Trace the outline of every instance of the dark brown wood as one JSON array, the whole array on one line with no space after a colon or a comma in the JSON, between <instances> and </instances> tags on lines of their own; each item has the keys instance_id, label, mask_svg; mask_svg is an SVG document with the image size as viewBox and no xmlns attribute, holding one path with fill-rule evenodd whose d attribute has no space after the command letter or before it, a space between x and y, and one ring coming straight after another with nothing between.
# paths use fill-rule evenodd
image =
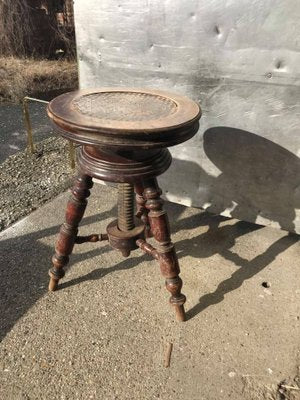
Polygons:
<instances>
[{"instance_id":1,"label":"dark brown wood","mask_svg":"<svg viewBox=\"0 0 300 400\"><path fill-rule=\"evenodd\" d=\"M110 223L107 227L107 232L109 240L110 245L114 248L120 251L124 257L128 257L131 251L137 249L138 247L136 243L137 239L144 239L145 235L144 233L145 229L144 225L136 223L133 229L127 231L123 231L119 230L118 225L118 221L116 220Z\"/></svg>"},{"instance_id":2,"label":"dark brown wood","mask_svg":"<svg viewBox=\"0 0 300 400\"><path fill-rule=\"evenodd\" d=\"M137 207L136 212L136 217L140 219L142 219L141 220L145 226L145 237L148 238L153 236L151 230L148 217L148 211L146 207L145 208L146 201L143 195L144 189L143 183L142 182L138 182L134 185L136 196L136 203Z\"/></svg>"},{"instance_id":3,"label":"dark brown wood","mask_svg":"<svg viewBox=\"0 0 300 400\"><path fill-rule=\"evenodd\" d=\"M61 135L70 140L81 144L113 148L139 149L162 148L169 147L188 140L197 133L202 110L196 103L184 96L158 90L123 88L106 88L94 90L87 89L64 94L51 101L48 107L48 115L56 125Z\"/></svg>"},{"instance_id":4,"label":"dark brown wood","mask_svg":"<svg viewBox=\"0 0 300 400\"><path fill-rule=\"evenodd\" d=\"M108 240L108 235L106 234L90 234L92 235L82 236L78 236L75 238L75 242L76 244L80 244L88 242L93 242L104 241Z\"/></svg>"},{"instance_id":5,"label":"dark brown wood","mask_svg":"<svg viewBox=\"0 0 300 400\"><path fill-rule=\"evenodd\" d=\"M172 158L168 149L142 150L124 151L126 150L113 151L106 148L85 146L80 149L78 156L78 164L81 170L86 174L105 181L123 183L131 183L135 184L141 180L160 175L168 169L171 164Z\"/></svg>"},{"instance_id":6,"label":"dark brown wood","mask_svg":"<svg viewBox=\"0 0 300 400\"><path fill-rule=\"evenodd\" d=\"M149 243L142 239L138 239L136 242L137 246L143 251L147 254L151 255L154 258L158 260L159 259L159 255L157 250Z\"/></svg>"},{"instance_id":7,"label":"dark brown wood","mask_svg":"<svg viewBox=\"0 0 300 400\"><path fill-rule=\"evenodd\" d=\"M61 227L55 248L55 254L52 259L53 267L49 271L50 279L49 286L49 290L53 291L57 288L58 282L65 274L63 267L69 262L69 256L72 252L76 239L78 231L78 226L84 214L87 203L87 197L89 197L90 193L89 189L93 187L92 177L83 174L79 174L75 181L74 185L71 191L72 194L69 201L68 201L64 224Z\"/></svg>"},{"instance_id":8,"label":"dark brown wood","mask_svg":"<svg viewBox=\"0 0 300 400\"><path fill-rule=\"evenodd\" d=\"M58 97L51 101L48 107L48 114L61 136L81 145L78 157L78 163L81 174L77 179L72 191L72 197L68 203L65 222L61 228L56 246L56 252L53 258L53 267L50 271L49 290L55 290L60 278L64 276L63 268L67 263L75 243L96 242L108 239L111 246L127 257L131 251L139 248L159 261L162 275L166 278L166 288L171 294L170 302L174 307L178 321L185 321L184 305L186 298L181 292L182 282L179 276L180 269L174 247L170 237L170 230L167 215L163 208L163 202L160 197L161 192L157 185L156 177L168 169L172 160L168 147L185 141L194 136L198 130L201 113L200 107L193 101L183 96L156 90L124 88L107 88L96 90L84 90L68 93ZM84 213L92 184L92 177L111 182L116 182L124 185L119 186L118 219L107 226L107 234L82 236L77 236L79 223ZM146 242L145 238L153 235L157 242L157 248ZM137 214L134 220L133 187L136 193Z\"/></svg>"},{"instance_id":9,"label":"dark brown wood","mask_svg":"<svg viewBox=\"0 0 300 400\"><path fill-rule=\"evenodd\" d=\"M187 298L181 293L182 281L179 276L180 270L175 249L170 237L170 231L167 213L163 208L163 201L161 198L161 191L157 184L156 178L154 178L144 182L144 196L146 200L146 207L149 211L148 216L152 233L158 244L156 250L158 254L158 259L160 266L162 275L166 278L166 288L171 294L170 303L174 306L177 320L184 321L185 317L184 304Z\"/></svg>"}]
</instances>

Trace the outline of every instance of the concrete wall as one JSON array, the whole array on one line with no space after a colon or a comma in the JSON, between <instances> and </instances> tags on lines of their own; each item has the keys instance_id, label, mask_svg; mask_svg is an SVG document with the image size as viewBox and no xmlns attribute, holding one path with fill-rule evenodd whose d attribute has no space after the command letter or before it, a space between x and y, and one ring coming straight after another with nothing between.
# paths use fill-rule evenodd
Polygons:
<instances>
[{"instance_id":1,"label":"concrete wall","mask_svg":"<svg viewBox=\"0 0 300 400\"><path fill-rule=\"evenodd\" d=\"M194 139L172 149L174 160L172 167L160 180L162 187L168 191L167 196L170 200L188 205L203 207L210 211L245 220L278 227L300 233L300 136L299 132L300 98L299 86L300 82L300 4L299 0L188 0L130 0L118 1L106 0L96 1L75 0L75 19L81 87L112 86L125 86L162 88L185 94L200 102L203 112L201 128Z\"/></svg>"}]
</instances>

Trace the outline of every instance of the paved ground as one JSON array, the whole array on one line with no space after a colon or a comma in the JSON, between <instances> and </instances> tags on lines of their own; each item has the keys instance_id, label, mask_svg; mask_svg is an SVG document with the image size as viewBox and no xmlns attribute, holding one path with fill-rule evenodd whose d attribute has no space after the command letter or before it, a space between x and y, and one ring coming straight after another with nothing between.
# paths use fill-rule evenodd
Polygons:
<instances>
[{"instance_id":1,"label":"paved ground","mask_svg":"<svg viewBox=\"0 0 300 400\"><path fill-rule=\"evenodd\" d=\"M60 290L54 293L47 293L47 275L54 239L63 215L63 210L67 194L63 194L1 234L0 285L1 297L0 310L2 342L0 346L0 399L119 399L181 399L185 400L256 399L296 399L299 393L300 297L299 243L296 236L290 236L283 232L217 216L211 216L196 209L168 204L176 244L180 259L189 321L180 324L175 322L156 262L136 251L130 259L124 259L104 244L85 244L77 247ZM102 230L111 219L116 193L115 189L96 185L81 231L85 233ZM163 368L164 353L168 342L174 343L170 368ZM272 286L264 288L262 282L267 282Z\"/></svg>"},{"instance_id":2,"label":"paved ground","mask_svg":"<svg viewBox=\"0 0 300 400\"><path fill-rule=\"evenodd\" d=\"M0 164L9 156L17 152L26 148L27 138L26 131L23 120L22 107L20 104L0 104L0 129L1 133L0 138ZM53 133L52 128L46 113L46 104L29 102L29 109L34 141L37 142L50 137Z\"/></svg>"}]
</instances>

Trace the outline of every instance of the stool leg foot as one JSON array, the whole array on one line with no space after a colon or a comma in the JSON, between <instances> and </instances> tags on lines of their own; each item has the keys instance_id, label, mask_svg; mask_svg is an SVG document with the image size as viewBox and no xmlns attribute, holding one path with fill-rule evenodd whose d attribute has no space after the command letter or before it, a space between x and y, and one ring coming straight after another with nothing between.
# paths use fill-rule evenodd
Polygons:
<instances>
[{"instance_id":1,"label":"stool leg foot","mask_svg":"<svg viewBox=\"0 0 300 400\"><path fill-rule=\"evenodd\" d=\"M184 304L186 300L185 295L181 293L182 281L179 276L180 270L175 249L170 237L170 231L168 217L166 212L163 208L163 201L160 196L162 194L155 178L144 181L144 197L146 201L145 207L149 210L148 217L152 233L158 244L157 249L159 262L162 275L166 278L166 288L171 294L170 302L174 307L177 321L185 321L185 315Z\"/></svg>"},{"instance_id":2,"label":"stool leg foot","mask_svg":"<svg viewBox=\"0 0 300 400\"><path fill-rule=\"evenodd\" d=\"M48 287L49 291L55 291L57 288L58 284L58 280L54 279L51 275L50 277L49 285Z\"/></svg>"},{"instance_id":3,"label":"stool leg foot","mask_svg":"<svg viewBox=\"0 0 300 400\"><path fill-rule=\"evenodd\" d=\"M177 321L185 321L185 315L184 304L186 300L186 299L185 295L181 293L182 283L181 279L178 275L174 278L167 278L166 281L166 286L167 290L171 293L170 303L174 306Z\"/></svg>"},{"instance_id":4,"label":"stool leg foot","mask_svg":"<svg viewBox=\"0 0 300 400\"><path fill-rule=\"evenodd\" d=\"M69 256L72 252L78 231L78 226L84 214L87 203L87 198L90 194L89 190L93 185L92 178L84 174L80 173L76 179L74 185L71 190L71 196L68 202L66 212L64 225L61 226L55 248L55 253L52 259L53 266L49 271L50 280L49 285L49 291L55 291L57 288L59 280L65 275L63 268L68 264Z\"/></svg>"},{"instance_id":5,"label":"stool leg foot","mask_svg":"<svg viewBox=\"0 0 300 400\"><path fill-rule=\"evenodd\" d=\"M177 321L182 322L184 322L186 320L186 316L185 312L184 305L179 305L181 306L175 306L175 312Z\"/></svg>"}]
</instances>

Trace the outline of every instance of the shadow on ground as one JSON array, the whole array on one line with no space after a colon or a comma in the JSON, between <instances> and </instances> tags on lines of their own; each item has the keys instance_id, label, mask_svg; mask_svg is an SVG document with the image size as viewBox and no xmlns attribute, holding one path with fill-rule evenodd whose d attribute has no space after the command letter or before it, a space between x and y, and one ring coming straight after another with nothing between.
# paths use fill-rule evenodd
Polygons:
<instances>
[{"instance_id":1,"label":"shadow on ground","mask_svg":"<svg viewBox=\"0 0 300 400\"><path fill-rule=\"evenodd\" d=\"M178 241L176 245L179 258L183 258L188 255L198 259L210 257L217 253L236 264L239 268L230 278L220 283L215 292L203 295L199 300L198 304L188 311L188 318L192 318L200 312L211 305L221 302L225 294L241 286L244 280L249 279L268 265L279 254L295 243L299 238L295 235L287 235L274 242L267 250L250 261L245 260L229 250L234 246L236 239L263 227L239 221L234 224L219 226L226 218L199 211L198 214L179 219L185 208L179 205L168 203L166 207L171 221L177 221L171 224L173 232L194 229L198 227L208 226L209 230L191 239ZM2 340L21 316L42 296L46 293L48 282L48 270L54 249L45 245L40 240L48 236L58 233L59 226L53 226L36 232L1 241L1 264L0 271L1 277L0 288L1 295L0 312L1 318L0 337ZM140 257L129 258L115 265L105 268L95 268L92 272L69 281L61 283L59 290L91 280L97 280L112 272L136 267L142 261L150 258L142 254ZM107 244L94 245L96 249L72 256L70 265L74 265L85 259L91 259L112 250ZM91 224L102 220L111 217L116 208L83 219L81 226Z\"/></svg>"}]
</instances>

